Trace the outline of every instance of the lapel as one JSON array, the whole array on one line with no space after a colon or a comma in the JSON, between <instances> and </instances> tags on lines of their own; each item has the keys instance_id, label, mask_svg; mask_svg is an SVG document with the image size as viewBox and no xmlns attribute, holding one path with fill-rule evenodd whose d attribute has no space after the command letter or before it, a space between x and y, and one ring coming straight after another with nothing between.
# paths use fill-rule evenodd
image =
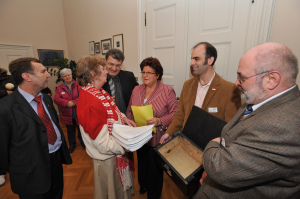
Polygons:
<instances>
[{"instance_id":1,"label":"lapel","mask_svg":"<svg viewBox=\"0 0 300 199\"><path fill-rule=\"evenodd\" d=\"M15 95L16 105L15 107L19 110L23 112L26 116L27 115L33 119L37 122L43 125L43 124L36 112L35 112L31 106L26 100L20 93L17 88L13 93Z\"/></svg>"},{"instance_id":2,"label":"lapel","mask_svg":"<svg viewBox=\"0 0 300 199\"><path fill-rule=\"evenodd\" d=\"M240 118L242 114L246 108L247 104L245 102L238 110L230 122L227 123L227 126L226 124L222 131L225 132L225 133L228 137L228 131L234 127L240 120ZM252 113L248 115L245 119L246 119L250 116L251 118Z\"/></svg>"},{"instance_id":3,"label":"lapel","mask_svg":"<svg viewBox=\"0 0 300 199\"><path fill-rule=\"evenodd\" d=\"M187 95L187 98L190 103L191 103L190 106L190 110L191 110L193 105L194 105L196 98L198 85L199 77L194 77L194 79L192 79L192 81L190 85L190 88L187 88L190 90L182 91L183 93L184 91L184 95Z\"/></svg>"},{"instance_id":4,"label":"lapel","mask_svg":"<svg viewBox=\"0 0 300 199\"><path fill-rule=\"evenodd\" d=\"M127 81L126 83L126 78L123 77L125 77L123 72L124 71L120 70L119 74L118 74L122 90L123 97L127 94L127 90L126 90L128 83Z\"/></svg>"},{"instance_id":5,"label":"lapel","mask_svg":"<svg viewBox=\"0 0 300 199\"><path fill-rule=\"evenodd\" d=\"M159 81L158 80L156 88L154 90L149 97L146 102L145 105L151 104L153 100L154 100L161 95L161 91L163 90L162 86L163 87L162 83ZM144 88L144 97L145 95L145 86Z\"/></svg>"},{"instance_id":6,"label":"lapel","mask_svg":"<svg viewBox=\"0 0 300 199\"><path fill-rule=\"evenodd\" d=\"M202 107L203 110L206 110L209 103L217 91L218 91L220 82L220 76L216 73L215 72L215 76L211 83L211 84L208 89L207 93L204 99Z\"/></svg>"}]
</instances>

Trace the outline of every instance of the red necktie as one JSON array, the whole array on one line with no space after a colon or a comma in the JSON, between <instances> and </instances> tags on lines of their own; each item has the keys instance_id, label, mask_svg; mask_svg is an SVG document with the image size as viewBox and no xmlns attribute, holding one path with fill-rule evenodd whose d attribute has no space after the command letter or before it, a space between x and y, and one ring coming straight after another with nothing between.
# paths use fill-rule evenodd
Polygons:
<instances>
[{"instance_id":1,"label":"red necktie","mask_svg":"<svg viewBox=\"0 0 300 199\"><path fill-rule=\"evenodd\" d=\"M52 145L54 145L55 141L56 141L57 137L56 133L50 118L49 117L44 108L43 104L41 100L41 96L38 96L33 99L38 103L37 108L38 113L39 117L45 126L47 131L48 143Z\"/></svg>"}]
</instances>

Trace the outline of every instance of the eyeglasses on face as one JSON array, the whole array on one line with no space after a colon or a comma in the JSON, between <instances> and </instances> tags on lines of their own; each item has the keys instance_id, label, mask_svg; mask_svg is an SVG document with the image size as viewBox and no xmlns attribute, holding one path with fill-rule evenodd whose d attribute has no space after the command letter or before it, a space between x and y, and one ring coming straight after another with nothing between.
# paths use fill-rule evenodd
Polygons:
<instances>
[{"instance_id":1,"label":"eyeglasses on face","mask_svg":"<svg viewBox=\"0 0 300 199\"><path fill-rule=\"evenodd\" d=\"M122 65L120 64L114 64L110 62L108 62L108 65L111 67L115 66L121 68Z\"/></svg>"},{"instance_id":2,"label":"eyeglasses on face","mask_svg":"<svg viewBox=\"0 0 300 199\"><path fill-rule=\"evenodd\" d=\"M156 73L150 72L141 72L142 75L147 75L154 74Z\"/></svg>"},{"instance_id":3,"label":"eyeglasses on face","mask_svg":"<svg viewBox=\"0 0 300 199\"><path fill-rule=\"evenodd\" d=\"M239 75L237 76L237 80L241 83L242 83L248 79L252 77L253 77L263 74L271 72L269 71L264 71L266 72L262 72L258 74L257 74L247 77Z\"/></svg>"}]
</instances>

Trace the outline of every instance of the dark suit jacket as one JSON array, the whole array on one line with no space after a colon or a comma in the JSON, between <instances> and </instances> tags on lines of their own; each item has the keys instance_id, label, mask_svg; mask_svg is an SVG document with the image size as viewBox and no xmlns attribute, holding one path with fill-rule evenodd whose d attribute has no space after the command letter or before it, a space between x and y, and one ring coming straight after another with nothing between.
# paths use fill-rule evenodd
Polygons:
<instances>
[{"instance_id":1,"label":"dark suit jacket","mask_svg":"<svg viewBox=\"0 0 300 199\"><path fill-rule=\"evenodd\" d=\"M48 142L46 129L39 117L26 100L19 92L17 88L12 94L0 100L0 168L4 168L9 172L12 191L17 194L26 195L33 195L45 193L49 191L51 183L51 173L49 155ZM52 98L43 93L44 102L47 107L53 121L60 131L62 140L61 150L62 154L62 162L66 164L71 164L72 162L62 130L60 126L56 111L53 105Z\"/></svg>"},{"instance_id":2,"label":"dark suit jacket","mask_svg":"<svg viewBox=\"0 0 300 199\"><path fill-rule=\"evenodd\" d=\"M239 121L239 119L245 109L246 104L241 107L231 121L222 130L221 136L225 141L225 148L216 142L211 142L205 147L203 158L203 164L208 176L201 187L198 198L241 198L245 199L250 198L276 198L280 199L285 198L300 198L300 96L300 92L298 86L263 105L253 112L248 115L244 120Z\"/></svg>"},{"instance_id":3,"label":"dark suit jacket","mask_svg":"<svg viewBox=\"0 0 300 199\"><path fill-rule=\"evenodd\" d=\"M119 74L118 74L122 88L122 92L124 99L125 104L127 109L129 101L130 101L131 94L134 87L138 85L138 84L133 73L129 71L126 71L120 70ZM103 86L102 88L108 92L111 96L111 91L108 82L108 80Z\"/></svg>"}]
</instances>

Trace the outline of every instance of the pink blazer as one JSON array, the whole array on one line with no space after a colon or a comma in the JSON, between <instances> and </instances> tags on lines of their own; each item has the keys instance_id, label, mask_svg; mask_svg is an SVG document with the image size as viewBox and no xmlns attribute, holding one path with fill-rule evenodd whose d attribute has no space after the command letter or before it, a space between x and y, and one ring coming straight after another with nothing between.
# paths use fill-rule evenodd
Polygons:
<instances>
[{"instance_id":1,"label":"pink blazer","mask_svg":"<svg viewBox=\"0 0 300 199\"><path fill-rule=\"evenodd\" d=\"M126 114L129 119L134 120L133 113L132 115L131 105L140 106L152 104L153 107L154 117L160 118L161 122L162 122L162 126L156 128L156 134L153 133L153 137L148 143L149 145L154 146L158 144L161 137L165 132L166 128L168 127L171 122L174 115L177 109L177 103L176 96L175 92L173 88L162 83L158 80L157 86L144 104L145 90L145 84L140 85L135 87L132 93L130 101L127 110Z\"/></svg>"}]
</instances>

